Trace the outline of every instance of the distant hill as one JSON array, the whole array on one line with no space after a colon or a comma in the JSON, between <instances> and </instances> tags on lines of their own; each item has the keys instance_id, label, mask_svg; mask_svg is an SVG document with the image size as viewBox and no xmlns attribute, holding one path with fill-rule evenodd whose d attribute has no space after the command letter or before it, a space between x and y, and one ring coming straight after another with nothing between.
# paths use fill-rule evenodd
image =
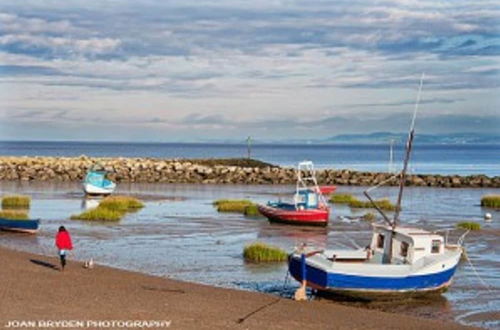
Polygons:
<instances>
[{"instance_id":1,"label":"distant hill","mask_svg":"<svg viewBox=\"0 0 500 330\"><path fill-rule=\"evenodd\" d=\"M415 142L425 144L500 144L500 135L489 134L471 133L438 134L420 134L415 135ZM348 144L352 143L367 144L387 144L390 140L394 140L396 143L406 141L408 133L375 132L377 133L361 134L344 134L335 136L322 141L328 143L343 143Z\"/></svg>"}]
</instances>

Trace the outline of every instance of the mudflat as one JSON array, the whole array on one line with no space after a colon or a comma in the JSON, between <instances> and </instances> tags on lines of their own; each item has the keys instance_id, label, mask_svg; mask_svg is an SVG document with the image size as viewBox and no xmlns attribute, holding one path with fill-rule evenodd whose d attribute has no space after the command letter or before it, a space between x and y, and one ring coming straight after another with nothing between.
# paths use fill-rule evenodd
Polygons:
<instances>
[{"instance_id":1,"label":"mudflat","mask_svg":"<svg viewBox=\"0 0 500 330\"><path fill-rule=\"evenodd\" d=\"M299 302L267 294L214 287L153 276L97 265L92 269L83 268L82 263L70 261L65 272L59 271L58 258L50 257L0 248L0 328L15 324L20 325L20 321L38 321L42 320L61 321L79 320L84 322L113 320L130 321L170 321L170 329L390 329L456 329L467 328L458 324L420 318L317 301Z\"/></svg>"}]
</instances>

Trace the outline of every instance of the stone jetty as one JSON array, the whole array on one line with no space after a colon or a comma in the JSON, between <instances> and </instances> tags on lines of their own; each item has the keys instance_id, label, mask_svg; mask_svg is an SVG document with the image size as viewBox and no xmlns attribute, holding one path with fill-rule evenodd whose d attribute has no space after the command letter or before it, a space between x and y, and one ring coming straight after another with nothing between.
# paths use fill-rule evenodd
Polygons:
<instances>
[{"instance_id":1,"label":"stone jetty","mask_svg":"<svg viewBox=\"0 0 500 330\"><path fill-rule=\"evenodd\" d=\"M2 156L0 160L0 180L43 181L81 181L88 169L97 163L108 171L110 179L117 182L181 183L220 184L290 184L295 183L296 175L294 168L280 167L254 160L240 159L215 159L195 160L173 159L137 158L93 158L85 156L75 157L12 157ZM421 186L455 188L466 187L477 187L500 188L500 176L490 177L483 175L460 176L456 175L447 176L439 175L408 175L407 184L411 186ZM320 184L326 184L360 186L375 185L389 178L391 174L385 173L363 172L344 169L325 169L316 171L317 177ZM397 185L396 180L392 180L388 185Z\"/></svg>"}]
</instances>

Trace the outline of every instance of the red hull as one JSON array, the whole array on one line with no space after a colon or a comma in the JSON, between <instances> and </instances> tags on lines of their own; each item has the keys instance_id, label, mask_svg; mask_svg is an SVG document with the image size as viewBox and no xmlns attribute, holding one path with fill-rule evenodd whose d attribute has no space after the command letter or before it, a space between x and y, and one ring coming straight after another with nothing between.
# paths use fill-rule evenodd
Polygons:
<instances>
[{"instance_id":1,"label":"red hull","mask_svg":"<svg viewBox=\"0 0 500 330\"><path fill-rule=\"evenodd\" d=\"M319 186L319 192L320 190L321 194L326 195L333 193L336 189L336 186Z\"/></svg>"},{"instance_id":2,"label":"red hull","mask_svg":"<svg viewBox=\"0 0 500 330\"><path fill-rule=\"evenodd\" d=\"M259 212L268 218L270 222L275 222L298 225L325 226L328 224L329 216L329 210L325 209L294 210L288 210L269 206L265 205L258 205Z\"/></svg>"}]
</instances>

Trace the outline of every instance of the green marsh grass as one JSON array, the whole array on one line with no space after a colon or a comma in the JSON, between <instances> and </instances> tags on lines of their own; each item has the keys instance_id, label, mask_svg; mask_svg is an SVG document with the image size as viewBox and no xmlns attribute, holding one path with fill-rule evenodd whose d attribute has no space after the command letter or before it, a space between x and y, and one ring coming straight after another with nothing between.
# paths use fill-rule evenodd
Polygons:
<instances>
[{"instance_id":1,"label":"green marsh grass","mask_svg":"<svg viewBox=\"0 0 500 330\"><path fill-rule=\"evenodd\" d=\"M385 198L385 199L374 200L375 203L380 209L385 210L391 211L395 210L396 206L391 203L389 199ZM351 201L348 205L352 208L374 208L373 204L369 201L361 201L356 199Z\"/></svg>"},{"instance_id":2,"label":"green marsh grass","mask_svg":"<svg viewBox=\"0 0 500 330\"><path fill-rule=\"evenodd\" d=\"M262 217L262 214L259 212L257 204L252 204L248 206L247 206L244 211L244 215L250 217Z\"/></svg>"},{"instance_id":3,"label":"green marsh grass","mask_svg":"<svg viewBox=\"0 0 500 330\"><path fill-rule=\"evenodd\" d=\"M288 254L283 250L277 247L265 244L260 242L256 242L249 245L245 246L243 253L245 260L255 262L281 262L287 260Z\"/></svg>"},{"instance_id":4,"label":"green marsh grass","mask_svg":"<svg viewBox=\"0 0 500 330\"><path fill-rule=\"evenodd\" d=\"M244 214L247 207L253 205L252 201L246 200L238 200L222 199L214 202L213 203L213 204L217 209L218 212L231 212L240 213Z\"/></svg>"},{"instance_id":5,"label":"green marsh grass","mask_svg":"<svg viewBox=\"0 0 500 330\"><path fill-rule=\"evenodd\" d=\"M105 198L99 203L99 207L121 212L126 212L136 210L144 207L144 204L136 198L128 196L110 196Z\"/></svg>"},{"instance_id":6,"label":"green marsh grass","mask_svg":"<svg viewBox=\"0 0 500 330\"><path fill-rule=\"evenodd\" d=\"M79 214L70 216L72 220L77 220L98 221L118 221L122 218L125 213L120 211L110 209L101 207L98 207L93 209L85 211Z\"/></svg>"},{"instance_id":7,"label":"green marsh grass","mask_svg":"<svg viewBox=\"0 0 500 330\"><path fill-rule=\"evenodd\" d=\"M366 221L371 222L375 221L376 217L375 213L372 212L368 212L366 213L362 216L361 217L362 220Z\"/></svg>"},{"instance_id":8,"label":"green marsh grass","mask_svg":"<svg viewBox=\"0 0 500 330\"><path fill-rule=\"evenodd\" d=\"M352 208L374 208L373 204L369 201L362 201L358 199L354 196L350 194L333 194L330 198L330 203L345 204ZM383 199L375 200L376 205L382 210L393 211L397 208L392 204L389 199L385 198Z\"/></svg>"},{"instance_id":9,"label":"green marsh grass","mask_svg":"<svg viewBox=\"0 0 500 330\"><path fill-rule=\"evenodd\" d=\"M457 228L469 230L479 230L481 229L481 225L479 223L473 222L461 222L457 224Z\"/></svg>"},{"instance_id":10,"label":"green marsh grass","mask_svg":"<svg viewBox=\"0 0 500 330\"><path fill-rule=\"evenodd\" d=\"M490 195L486 195L481 198L481 206L485 207L496 208L500 208L500 195L498 194L488 194Z\"/></svg>"},{"instance_id":11,"label":"green marsh grass","mask_svg":"<svg viewBox=\"0 0 500 330\"><path fill-rule=\"evenodd\" d=\"M9 195L11 196L6 196L2 198L2 208L5 209L14 209L18 208L23 209L30 209L31 199L29 196L17 195Z\"/></svg>"},{"instance_id":12,"label":"green marsh grass","mask_svg":"<svg viewBox=\"0 0 500 330\"><path fill-rule=\"evenodd\" d=\"M353 195L349 194L332 194L330 198L330 202L333 203L343 204L347 204L356 199Z\"/></svg>"},{"instance_id":13,"label":"green marsh grass","mask_svg":"<svg viewBox=\"0 0 500 330\"><path fill-rule=\"evenodd\" d=\"M0 210L0 218L3 218L11 220L27 220L28 218L28 213L24 211L16 210Z\"/></svg>"},{"instance_id":14,"label":"green marsh grass","mask_svg":"<svg viewBox=\"0 0 500 330\"><path fill-rule=\"evenodd\" d=\"M110 196L103 199L96 208L88 210L76 215L72 215L70 219L76 220L99 221L119 221L128 212L134 212L144 207L144 204L136 198L128 196Z\"/></svg>"}]
</instances>

